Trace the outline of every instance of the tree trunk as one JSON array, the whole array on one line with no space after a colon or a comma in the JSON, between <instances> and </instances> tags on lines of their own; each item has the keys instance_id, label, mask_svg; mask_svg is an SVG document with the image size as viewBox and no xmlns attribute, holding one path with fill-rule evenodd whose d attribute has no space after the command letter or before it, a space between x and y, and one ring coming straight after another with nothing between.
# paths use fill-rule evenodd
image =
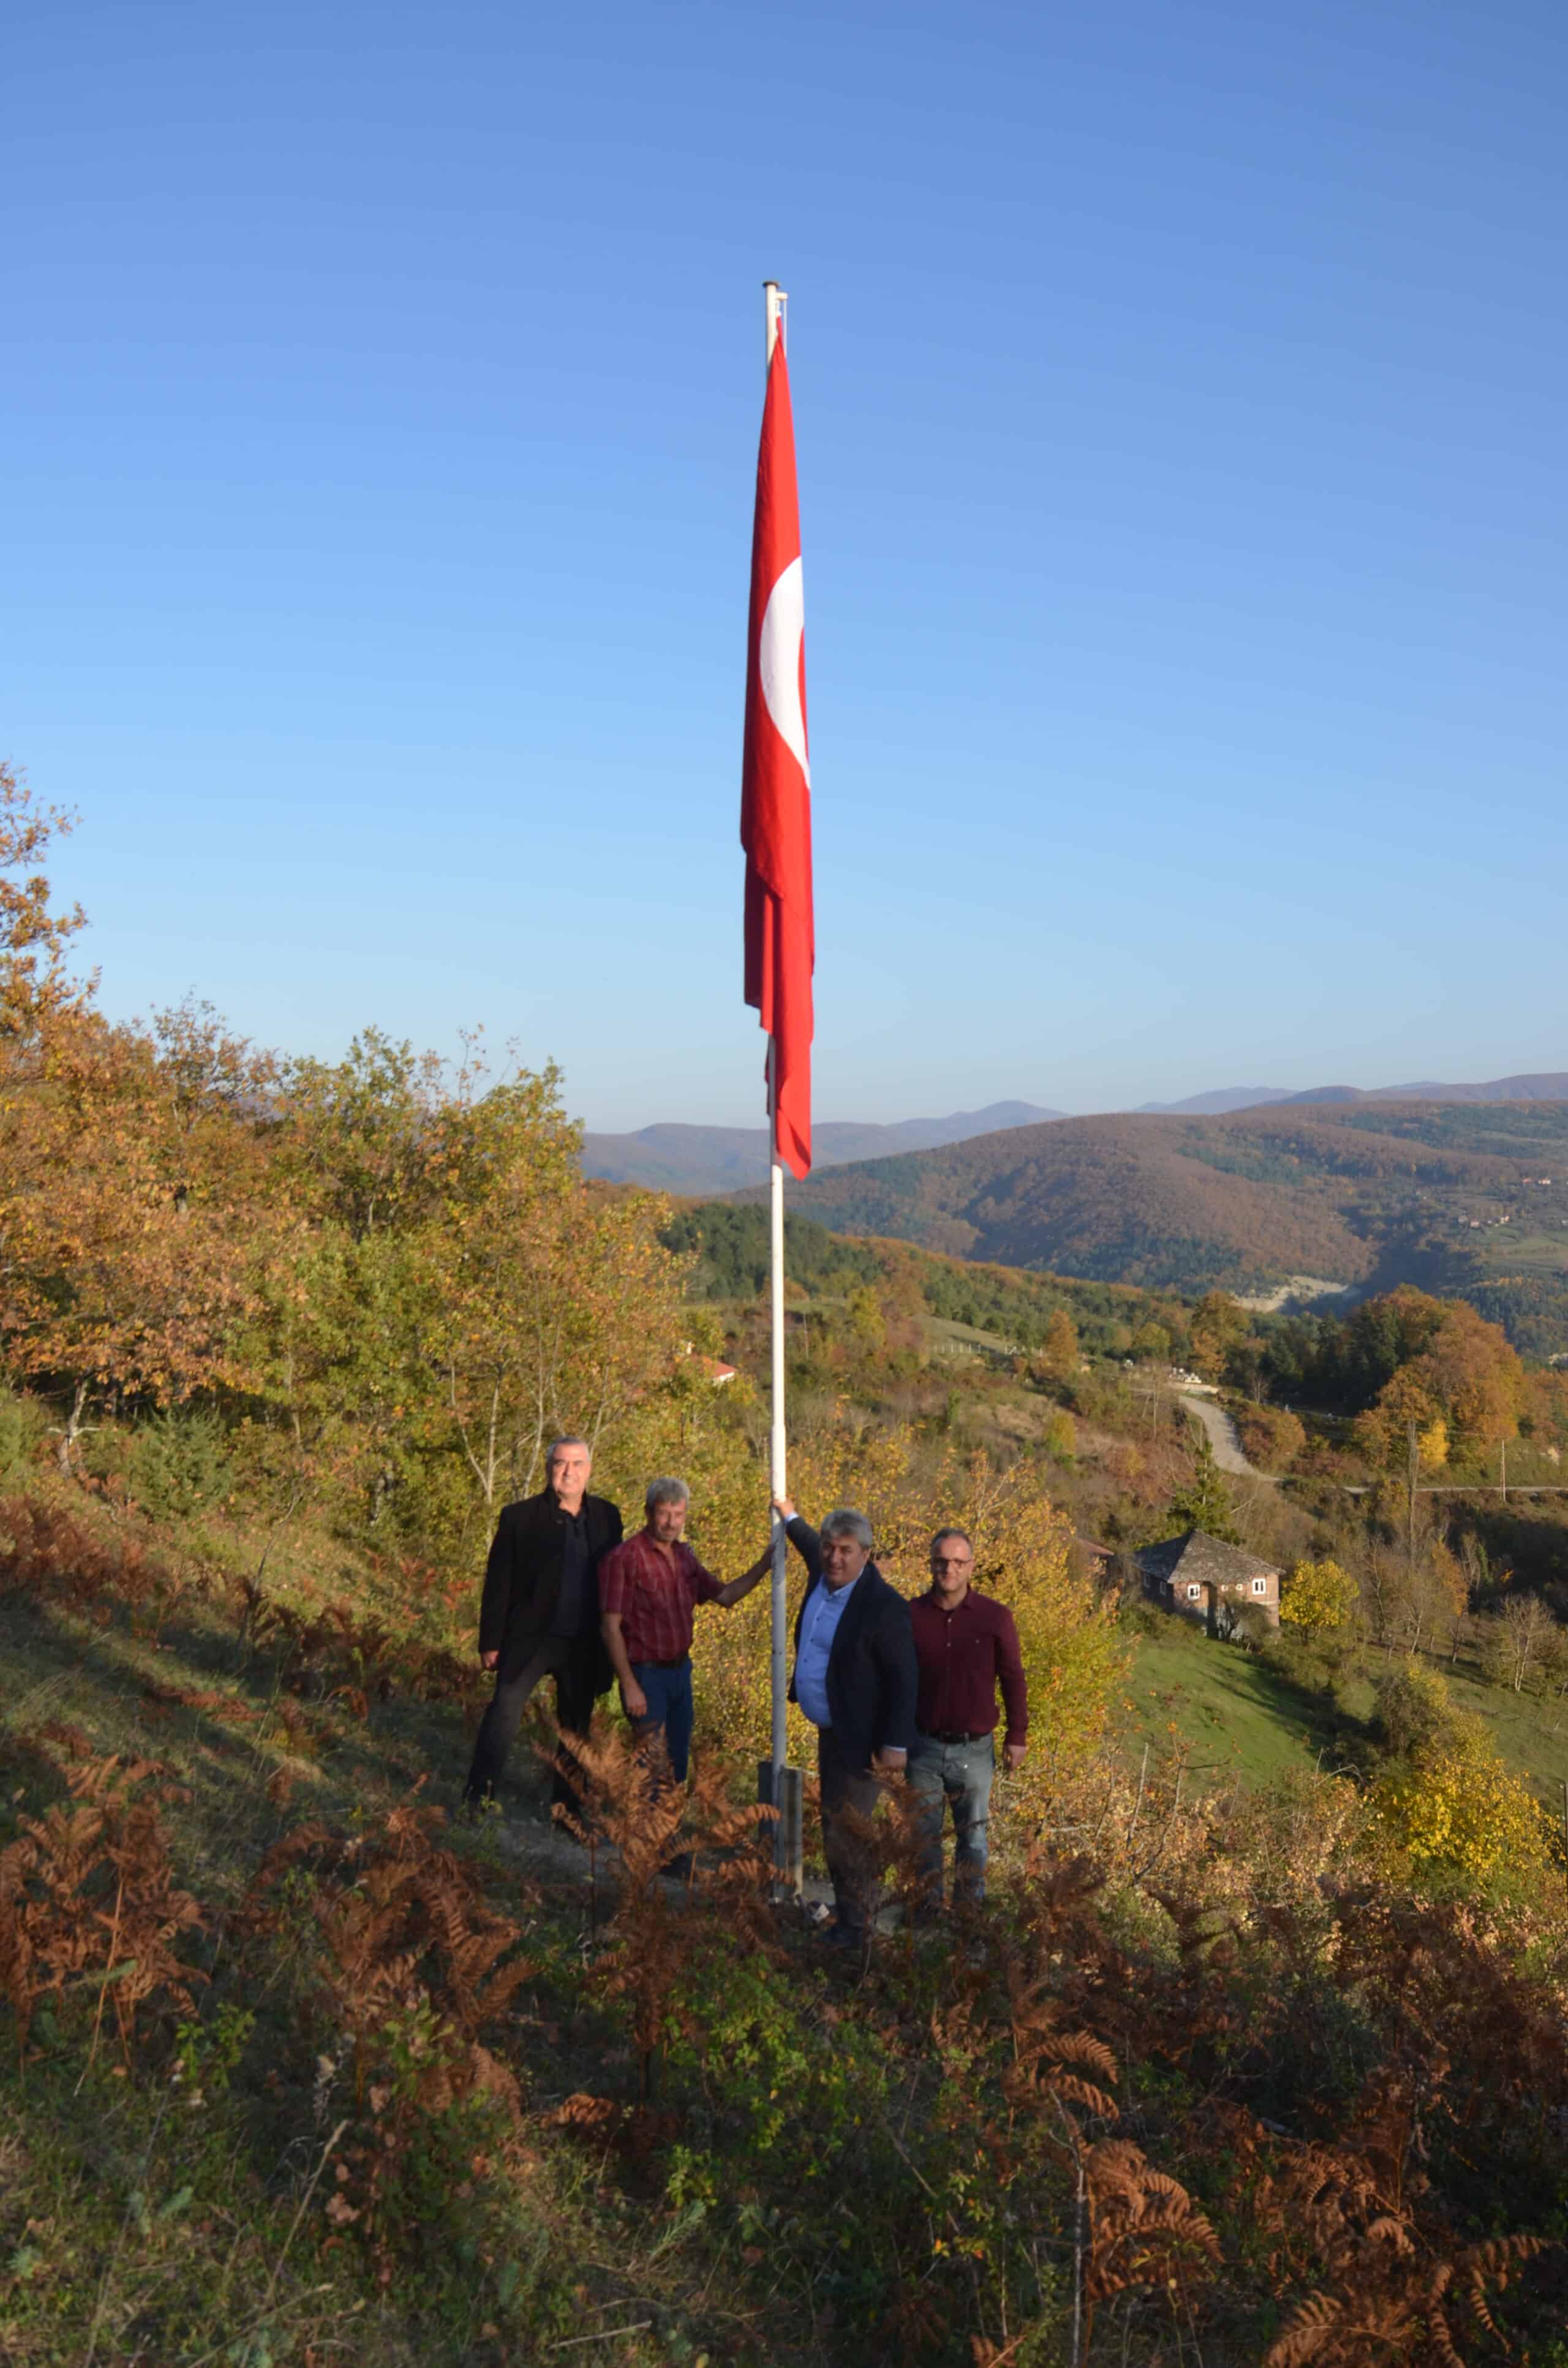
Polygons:
<instances>
[{"instance_id":1,"label":"tree trunk","mask_svg":"<svg viewBox=\"0 0 1568 2368\"><path fill-rule=\"evenodd\" d=\"M76 1383L70 1414L62 1433L58 1459L62 1472L69 1477L74 1468L75 1444L84 1429L82 1418L88 1396L89 1383L84 1380Z\"/></svg>"}]
</instances>

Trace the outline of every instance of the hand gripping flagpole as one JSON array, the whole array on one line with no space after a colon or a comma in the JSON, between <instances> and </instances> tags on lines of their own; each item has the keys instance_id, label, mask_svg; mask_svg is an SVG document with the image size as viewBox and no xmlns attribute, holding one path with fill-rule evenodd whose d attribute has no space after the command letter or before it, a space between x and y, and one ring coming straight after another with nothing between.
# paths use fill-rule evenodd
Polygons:
<instances>
[{"instance_id":1,"label":"hand gripping flagpole","mask_svg":"<svg viewBox=\"0 0 1568 2368\"><path fill-rule=\"evenodd\" d=\"M787 1679L788 1636L787 1565L788 1543L784 1521L775 1514L772 1539L770 1656L771 1702L771 1759L759 1770L759 1799L775 1806L774 1860L779 1880L798 1894L802 1880L802 1791L801 1772L788 1767ZM785 1260L783 1167L778 1146L777 1049L772 1036L768 1042L768 1099L770 1142L771 1493L776 1499L788 1496L785 1360ZM766 282L766 366L771 366L776 344L787 336L785 312L788 296L773 280Z\"/></svg>"}]
</instances>

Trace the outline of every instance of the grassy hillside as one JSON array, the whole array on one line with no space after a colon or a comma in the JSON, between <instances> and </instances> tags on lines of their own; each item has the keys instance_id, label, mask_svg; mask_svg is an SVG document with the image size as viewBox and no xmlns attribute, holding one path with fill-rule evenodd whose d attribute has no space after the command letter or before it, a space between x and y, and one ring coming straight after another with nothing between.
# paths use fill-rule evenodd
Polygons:
<instances>
[{"instance_id":1,"label":"grassy hillside","mask_svg":"<svg viewBox=\"0 0 1568 2368\"><path fill-rule=\"evenodd\" d=\"M1210 1639L1196 1625L1169 1617L1137 1646L1129 1680L1125 1736L1129 1750L1138 1756L1148 1744L1152 1758L1181 1759L1198 1789L1215 1792L1238 1777L1251 1783L1267 1782L1324 1756L1332 1765L1335 1726L1301 1694L1251 1654Z\"/></svg>"},{"instance_id":2,"label":"grassy hillside","mask_svg":"<svg viewBox=\"0 0 1568 2368\"><path fill-rule=\"evenodd\" d=\"M1129 1674L1123 1730L1127 1749L1138 1757L1147 1743L1154 1759L1185 1762L1197 1787L1214 1791L1239 1778L1249 1783L1267 1783L1304 1765L1338 1766L1347 1743L1362 1736L1373 1705L1373 1680L1384 1665L1382 1653L1368 1653L1365 1676L1346 1688L1337 1714L1295 1687L1256 1656L1209 1638L1195 1623L1164 1618L1153 1634L1139 1640ZM1443 1676L1458 1709L1480 1717L1509 1769L1524 1778L1554 1816L1560 1816L1568 1771L1568 1712L1563 1703L1487 1682L1462 1657L1455 1667L1446 1655L1422 1657Z\"/></svg>"},{"instance_id":3,"label":"grassy hillside","mask_svg":"<svg viewBox=\"0 0 1568 2368\"><path fill-rule=\"evenodd\" d=\"M591 2351L641 2368L935 2368L1007 2356L1101 2368L1166 2356L1174 2330L1214 2362L1289 2363L1323 2307L1380 2311L1423 2345L1434 2268L1451 2283L1466 2362L1511 2357L1562 2368L1560 2261L1527 2262L1500 2293L1498 2239L1559 2226L1568 2194L1555 1926L1537 1909L1519 1929L1391 1891L1361 1851L1346 1787L1314 1774L1312 1726L1245 1656L1171 1626L1141 1647L1138 1715L1158 1747L1175 1721L1193 1740L1179 1796L1164 1750L1138 1791L1106 1754L1053 1802L1063 1856L1023 1872L1029 1833L1000 1788L992 1907L958 1934L887 1931L867 1963L826 1950L796 1914L774 1912L744 1850L747 1815L681 1879L656 1873L676 1836L611 1744L598 1759L606 1843L591 1854L542 1824L542 1774L524 1748L503 1822L449 1822L472 1727L472 1667L446 1657L453 1608L322 1530L294 1534L262 1587L245 1519L158 1531L119 1501L43 1481L0 1514L0 2358L51 2368L506 2368ZM1423 2179L1391 2206L1364 2130L1407 2063L1412 1932L1419 1941ZM751 1770L716 1763L684 1814L698 1845ZM1383 2238L1312 2217L1326 2169ZM1096 2183L1093 2244L1074 2200L1078 2162ZM1124 2256L1116 2214L1154 2203ZM892 1818L881 1825L892 1880L908 1876ZM1346 2069L1346 2001L1354 1997L1357 2067Z\"/></svg>"},{"instance_id":4,"label":"grassy hillside","mask_svg":"<svg viewBox=\"0 0 1568 2368\"><path fill-rule=\"evenodd\" d=\"M1403 1280L1449 1292L1487 1292L1498 1315L1530 1312L1540 1333L1568 1348L1568 1106L1561 1103L1446 1104L1280 1105L1213 1118L1123 1117L1074 1120L1006 1133L929 1153L847 1166L813 1178L791 1196L796 1209L840 1232L891 1235L951 1256L1153 1288L1264 1287L1295 1272L1382 1288Z\"/></svg>"}]
</instances>

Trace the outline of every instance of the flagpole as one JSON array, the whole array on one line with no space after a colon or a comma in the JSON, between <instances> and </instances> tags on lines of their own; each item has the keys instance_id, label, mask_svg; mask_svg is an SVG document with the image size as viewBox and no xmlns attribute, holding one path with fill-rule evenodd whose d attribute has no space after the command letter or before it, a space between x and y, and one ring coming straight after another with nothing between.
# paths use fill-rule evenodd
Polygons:
<instances>
[{"instance_id":1,"label":"flagpole","mask_svg":"<svg viewBox=\"0 0 1568 2368\"><path fill-rule=\"evenodd\" d=\"M778 1154L774 1041L769 1038L768 1072L771 1150L770 1190L771 1424L770 1462L772 1493L775 1498L788 1497L785 1400L784 1260L783 1168ZM771 1749L775 1802L780 1799L780 1774L788 1757L787 1679L787 1533L784 1522L775 1514L772 1540L771 1607Z\"/></svg>"},{"instance_id":2,"label":"flagpole","mask_svg":"<svg viewBox=\"0 0 1568 2368\"><path fill-rule=\"evenodd\" d=\"M776 1044L771 1035L768 1043L768 1096L770 1146L771 1490L775 1499L788 1496L785 1360L785 1265L783 1175L778 1135ZM775 1516L771 1583L771 1752L774 1802L780 1803L781 1773L788 1757L787 1681L787 1536L784 1522ZM766 364L770 369L776 346L786 334L783 308L787 299L776 281L765 281Z\"/></svg>"}]
</instances>

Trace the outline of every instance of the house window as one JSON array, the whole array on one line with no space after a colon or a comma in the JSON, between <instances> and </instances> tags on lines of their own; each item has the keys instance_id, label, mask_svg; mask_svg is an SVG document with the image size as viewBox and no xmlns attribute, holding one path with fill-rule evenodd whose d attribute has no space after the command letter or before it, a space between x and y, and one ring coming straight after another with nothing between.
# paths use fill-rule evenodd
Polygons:
<instances>
[{"instance_id":1,"label":"house window","mask_svg":"<svg viewBox=\"0 0 1568 2368\"><path fill-rule=\"evenodd\" d=\"M1187 1593L1189 1600L1197 1600L1201 1593L1199 1583L1188 1583L1187 1589Z\"/></svg>"},{"instance_id":2,"label":"house window","mask_svg":"<svg viewBox=\"0 0 1568 2368\"><path fill-rule=\"evenodd\" d=\"M1255 1595L1264 1595L1267 1590L1267 1579L1258 1576L1252 1580L1252 1590Z\"/></svg>"}]
</instances>

